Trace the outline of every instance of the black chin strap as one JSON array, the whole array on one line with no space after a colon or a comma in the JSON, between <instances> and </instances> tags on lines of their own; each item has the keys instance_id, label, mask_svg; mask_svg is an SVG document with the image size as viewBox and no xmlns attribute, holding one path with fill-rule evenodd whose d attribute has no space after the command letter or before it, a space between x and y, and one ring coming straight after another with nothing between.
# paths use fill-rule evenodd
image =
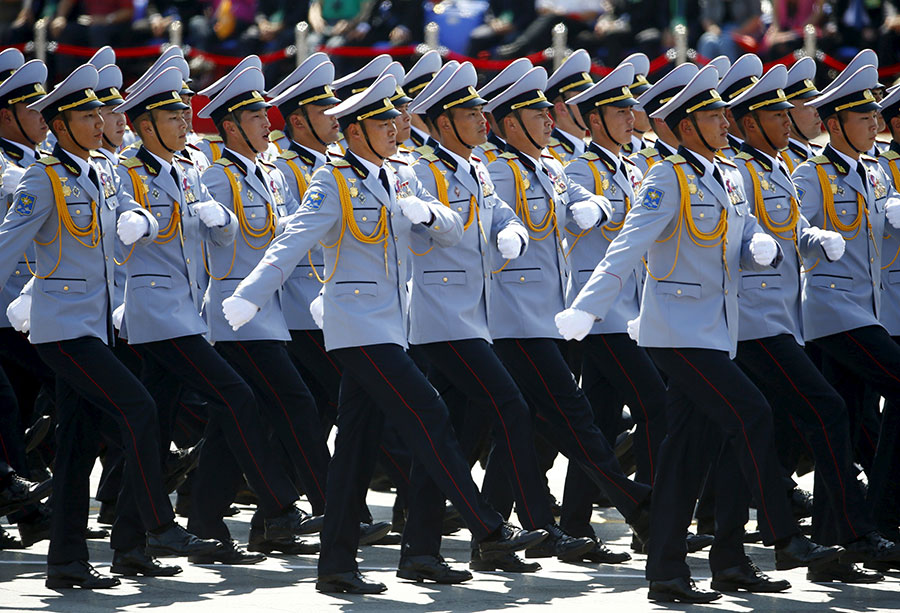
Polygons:
<instances>
[{"instance_id":1,"label":"black chin strap","mask_svg":"<svg viewBox=\"0 0 900 613\"><path fill-rule=\"evenodd\" d=\"M364 136L367 145L370 149L375 155L377 157L381 159L387 159L389 156L382 154L375 149L370 140L367 131L365 127L364 120L359 122L360 128Z\"/></svg>"},{"instance_id":2,"label":"black chin strap","mask_svg":"<svg viewBox=\"0 0 900 613\"><path fill-rule=\"evenodd\" d=\"M321 138L310 120L307 110L305 105L300 107L300 111L309 128L313 135L316 139L322 146L327 148L328 144Z\"/></svg>"},{"instance_id":3,"label":"black chin strap","mask_svg":"<svg viewBox=\"0 0 900 613\"><path fill-rule=\"evenodd\" d=\"M62 112L62 117L65 127L73 142L76 146L84 151L89 153L91 150L83 146L76 138L74 134L69 125L68 118L66 112Z\"/></svg>"},{"instance_id":4,"label":"black chin strap","mask_svg":"<svg viewBox=\"0 0 900 613\"><path fill-rule=\"evenodd\" d=\"M259 155L262 151L257 150L252 144L244 131L239 121L233 112L231 115L232 120L235 124L241 136L248 147L255 155Z\"/></svg>"},{"instance_id":5,"label":"black chin strap","mask_svg":"<svg viewBox=\"0 0 900 613\"><path fill-rule=\"evenodd\" d=\"M714 153L719 150L710 145L702 133L696 120L696 117L692 114L688 115L703 145L710 151Z\"/></svg>"},{"instance_id":6,"label":"black chin strap","mask_svg":"<svg viewBox=\"0 0 900 613\"><path fill-rule=\"evenodd\" d=\"M608 139L612 142L620 146L625 144L620 142L613 138L608 128L603 111L603 107L597 109L601 122L601 124L605 132Z\"/></svg>"},{"instance_id":7,"label":"black chin strap","mask_svg":"<svg viewBox=\"0 0 900 613\"><path fill-rule=\"evenodd\" d=\"M154 131L154 134L157 140L164 149L170 153L175 154L176 150L170 147L166 144L162 138L157 126L155 119L154 112L151 110L149 113L149 118Z\"/></svg>"},{"instance_id":8,"label":"black chin strap","mask_svg":"<svg viewBox=\"0 0 900 613\"><path fill-rule=\"evenodd\" d=\"M103 133L102 137L104 141L109 147L111 150L115 152L118 148L117 146L112 143L106 135L107 134Z\"/></svg>"},{"instance_id":9,"label":"black chin strap","mask_svg":"<svg viewBox=\"0 0 900 613\"><path fill-rule=\"evenodd\" d=\"M565 106L570 117L573 122L578 128L584 132L587 132L587 127L582 124L576 117L572 110L572 105L565 104Z\"/></svg>"},{"instance_id":10,"label":"black chin strap","mask_svg":"<svg viewBox=\"0 0 900 613\"><path fill-rule=\"evenodd\" d=\"M844 138L847 143L856 153L861 154L867 153L866 151L857 148L848 135L845 130L842 115L838 111L837 117L840 129Z\"/></svg>"},{"instance_id":11,"label":"black chin strap","mask_svg":"<svg viewBox=\"0 0 900 613\"><path fill-rule=\"evenodd\" d=\"M457 139L462 145L471 150L474 149L475 146L468 143L463 140L459 134L452 115L452 109L447 115L449 121L455 135Z\"/></svg>"},{"instance_id":12,"label":"black chin strap","mask_svg":"<svg viewBox=\"0 0 900 613\"><path fill-rule=\"evenodd\" d=\"M752 113L753 117L757 124L766 142L772 149L776 154L781 150L777 147L776 147L768 135L766 130L763 126L757 112L753 111Z\"/></svg>"},{"instance_id":13,"label":"black chin strap","mask_svg":"<svg viewBox=\"0 0 900 613\"><path fill-rule=\"evenodd\" d=\"M808 143L812 140L809 137L802 131L797 123L793 117L792 111L793 109L788 110L788 115L790 119L792 125L796 133Z\"/></svg>"},{"instance_id":14,"label":"black chin strap","mask_svg":"<svg viewBox=\"0 0 900 613\"><path fill-rule=\"evenodd\" d=\"M17 111L17 105L13 105L11 110L17 125L22 135L31 145L33 149L37 149L38 144L30 138L21 123Z\"/></svg>"},{"instance_id":15,"label":"black chin strap","mask_svg":"<svg viewBox=\"0 0 900 613\"><path fill-rule=\"evenodd\" d=\"M522 130L530 142L539 152L543 149L532 137L529 131L525 127L523 123L518 109L514 111L514 116L522 129Z\"/></svg>"}]
</instances>

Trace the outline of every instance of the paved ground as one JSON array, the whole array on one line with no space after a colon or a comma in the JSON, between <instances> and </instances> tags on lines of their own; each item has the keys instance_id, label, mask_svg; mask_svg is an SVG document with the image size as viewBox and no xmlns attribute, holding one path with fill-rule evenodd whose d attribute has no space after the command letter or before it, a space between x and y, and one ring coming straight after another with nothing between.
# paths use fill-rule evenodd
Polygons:
<instances>
[{"instance_id":1,"label":"paved ground","mask_svg":"<svg viewBox=\"0 0 900 613\"><path fill-rule=\"evenodd\" d=\"M322 595L314 590L315 560L313 556L273 557L253 567L194 566L181 559L186 572L173 578L124 580L121 587L107 591L49 590L44 587L46 541L24 552L0 552L0 611L106 612L166 609L178 611L223 613L233 611L287 611L305 613L316 611L432 611L473 612L547 608L574 611L602 610L628 613L666 609L686 610L691 607L680 605L665 607L647 602L643 575L644 555L619 566L575 565L543 560L544 570L534 575L509 575L498 573L478 573L473 581L460 587L404 582L394 576L400 546L366 547L361 554L361 566L369 576L387 583L390 589L383 595L366 597ZM892 611L900 610L900 573L871 588L807 583L804 570L774 573L791 581L794 588L785 594L727 596L706 609L734 611L834 611L849 612ZM595 515L597 533L615 549L626 549L630 538L619 514L605 509ZM443 553L449 561L464 564L469 559L467 531L444 539ZM107 572L112 557L106 541L93 541L90 556L101 572ZM392 495L373 493L369 498L376 519L390 519ZM230 523L235 537L246 543L251 512L247 507ZM764 570L774 569L773 552L754 544L747 551ZM689 557L695 578L708 585L709 572L703 552ZM566 461L559 460L551 473L551 485L556 495L561 496Z\"/></svg>"}]
</instances>

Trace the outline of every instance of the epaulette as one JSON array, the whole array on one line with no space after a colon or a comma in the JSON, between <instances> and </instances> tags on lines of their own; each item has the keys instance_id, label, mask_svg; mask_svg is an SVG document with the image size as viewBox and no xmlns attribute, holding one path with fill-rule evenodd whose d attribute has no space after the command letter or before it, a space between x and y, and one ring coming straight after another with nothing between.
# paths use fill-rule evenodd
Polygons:
<instances>
[{"instance_id":1,"label":"epaulette","mask_svg":"<svg viewBox=\"0 0 900 613\"><path fill-rule=\"evenodd\" d=\"M442 160L432 153L421 155L419 159L421 159L429 163Z\"/></svg>"},{"instance_id":2,"label":"epaulette","mask_svg":"<svg viewBox=\"0 0 900 613\"><path fill-rule=\"evenodd\" d=\"M129 151L138 149L141 145L141 141L138 141L124 148L121 152L122 153Z\"/></svg>"},{"instance_id":3,"label":"epaulette","mask_svg":"<svg viewBox=\"0 0 900 613\"><path fill-rule=\"evenodd\" d=\"M517 159L518 157L515 153L509 152L505 152L498 155L498 158L511 159Z\"/></svg>"},{"instance_id":4,"label":"epaulette","mask_svg":"<svg viewBox=\"0 0 900 613\"><path fill-rule=\"evenodd\" d=\"M202 135L202 139L209 142L218 143L224 142L222 137L220 135L212 134Z\"/></svg>"},{"instance_id":5,"label":"epaulette","mask_svg":"<svg viewBox=\"0 0 900 613\"><path fill-rule=\"evenodd\" d=\"M555 137L551 137L549 141L547 146L550 147L560 146L562 144L560 140L559 139Z\"/></svg>"},{"instance_id":6,"label":"epaulette","mask_svg":"<svg viewBox=\"0 0 900 613\"><path fill-rule=\"evenodd\" d=\"M394 157L389 157L388 161L408 166L409 162L400 158Z\"/></svg>"},{"instance_id":7,"label":"epaulette","mask_svg":"<svg viewBox=\"0 0 900 613\"><path fill-rule=\"evenodd\" d=\"M124 166L124 167L129 169L136 168L140 167L144 165L143 161L136 156L135 157L127 158L120 162L120 165Z\"/></svg>"},{"instance_id":8,"label":"epaulette","mask_svg":"<svg viewBox=\"0 0 900 613\"><path fill-rule=\"evenodd\" d=\"M812 162L813 164L820 165L830 163L830 161L827 157L823 155L818 155L820 156L815 156L808 161Z\"/></svg>"},{"instance_id":9,"label":"epaulette","mask_svg":"<svg viewBox=\"0 0 900 613\"><path fill-rule=\"evenodd\" d=\"M635 155L641 155L648 159L657 155L659 155L659 151L654 147L648 147L638 151Z\"/></svg>"},{"instance_id":10,"label":"epaulette","mask_svg":"<svg viewBox=\"0 0 900 613\"><path fill-rule=\"evenodd\" d=\"M416 147L415 152L421 155L425 155L431 153L434 151L432 147L427 145L423 145L417 148Z\"/></svg>"},{"instance_id":11,"label":"epaulette","mask_svg":"<svg viewBox=\"0 0 900 613\"><path fill-rule=\"evenodd\" d=\"M287 136L282 131L278 130L274 130L269 133L269 137L268 137L270 142L274 142Z\"/></svg>"},{"instance_id":12,"label":"epaulette","mask_svg":"<svg viewBox=\"0 0 900 613\"><path fill-rule=\"evenodd\" d=\"M46 166L50 166L54 165L61 164L61 162L58 158L51 156L45 156L47 157L40 158L37 162Z\"/></svg>"},{"instance_id":13,"label":"epaulette","mask_svg":"<svg viewBox=\"0 0 900 613\"><path fill-rule=\"evenodd\" d=\"M491 151L499 149L499 147L493 143L489 141L487 141L481 145L482 150L487 151Z\"/></svg>"},{"instance_id":14,"label":"epaulette","mask_svg":"<svg viewBox=\"0 0 900 613\"><path fill-rule=\"evenodd\" d=\"M668 161L673 164L684 164L688 162L684 157L677 154L673 154L673 155L666 157L664 161Z\"/></svg>"},{"instance_id":15,"label":"epaulette","mask_svg":"<svg viewBox=\"0 0 900 613\"><path fill-rule=\"evenodd\" d=\"M343 168L350 167L350 163L343 158L339 157L331 157L327 163L335 167L339 168Z\"/></svg>"},{"instance_id":16,"label":"epaulette","mask_svg":"<svg viewBox=\"0 0 900 613\"><path fill-rule=\"evenodd\" d=\"M885 159L892 160L900 159L900 154L893 150L886 150L880 154L880 157L884 157Z\"/></svg>"},{"instance_id":17,"label":"epaulette","mask_svg":"<svg viewBox=\"0 0 900 613\"><path fill-rule=\"evenodd\" d=\"M404 144L400 143L402 144L398 145L398 150L405 153L411 153L413 150Z\"/></svg>"},{"instance_id":18,"label":"epaulette","mask_svg":"<svg viewBox=\"0 0 900 613\"><path fill-rule=\"evenodd\" d=\"M90 157L93 158L98 159L96 158L108 159L105 155L97 151L93 150L89 152Z\"/></svg>"},{"instance_id":19,"label":"epaulette","mask_svg":"<svg viewBox=\"0 0 900 613\"><path fill-rule=\"evenodd\" d=\"M599 159L599 156L595 153L591 151L587 151L580 156L579 157L581 158L588 161L595 161Z\"/></svg>"},{"instance_id":20,"label":"epaulette","mask_svg":"<svg viewBox=\"0 0 900 613\"><path fill-rule=\"evenodd\" d=\"M721 158L720 157L719 162L736 168L737 166L731 159L725 158Z\"/></svg>"},{"instance_id":21,"label":"epaulette","mask_svg":"<svg viewBox=\"0 0 900 613\"><path fill-rule=\"evenodd\" d=\"M219 165L223 167L229 167L234 165L234 162L224 157L220 157L220 158L216 160L213 164L215 165Z\"/></svg>"},{"instance_id":22,"label":"epaulette","mask_svg":"<svg viewBox=\"0 0 900 613\"><path fill-rule=\"evenodd\" d=\"M472 161L481 163L483 161L479 157L472 155L470 158Z\"/></svg>"},{"instance_id":23,"label":"epaulette","mask_svg":"<svg viewBox=\"0 0 900 613\"><path fill-rule=\"evenodd\" d=\"M276 157L286 160L292 160L300 156L296 151L289 149L285 149Z\"/></svg>"},{"instance_id":24,"label":"epaulette","mask_svg":"<svg viewBox=\"0 0 900 613\"><path fill-rule=\"evenodd\" d=\"M739 152L735 157L735 159L747 160L751 160L754 158L749 153L745 152Z\"/></svg>"}]
</instances>

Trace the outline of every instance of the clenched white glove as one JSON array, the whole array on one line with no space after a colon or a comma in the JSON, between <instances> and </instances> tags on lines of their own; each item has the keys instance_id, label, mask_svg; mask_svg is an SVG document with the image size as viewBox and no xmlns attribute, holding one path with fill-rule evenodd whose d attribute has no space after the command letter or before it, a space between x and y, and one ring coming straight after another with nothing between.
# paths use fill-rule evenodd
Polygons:
<instances>
[{"instance_id":1,"label":"clenched white glove","mask_svg":"<svg viewBox=\"0 0 900 613\"><path fill-rule=\"evenodd\" d=\"M594 227L600 221L602 210L598 204L590 200L585 201L578 202L570 206L570 211L574 220L579 227L584 230Z\"/></svg>"},{"instance_id":2,"label":"clenched white glove","mask_svg":"<svg viewBox=\"0 0 900 613\"><path fill-rule=\"evenodd\" d=\"M146 217L142 214L135 211L127 211L119 217L117 224L117 234L122 243L127 246L131 245L147 234L149 230L149 223Z\"/></svg>"},{"instance_id":3,"label":"clenched white glove","mask_svg":"<svg viewBox=\"0 0 900 613\"><path fill-rule=\"evenodd\" d=\"M630 338L636 342L638 342L639 337L640 325L640 315L634 319L627 322L627 332Z\"/></svg>"},{"instance_id":4,"label":"clenched white glove","mask_svg":"<svg viewBox=\"0 0 900 613\"><path fill-rule=\"evenodd\" d=\"M30 320L32 300L31 295L26 294L22 294L11 301L6 310L6 314L13 328L18 331L26 334L30 328Z\"/></svg>"},{"instance_id":5,"label":"clenched white glove","mask_svg":"<svg viewBox=\"0 0 900 613\"><path fill-rule=\"evenodd\" d=\"M559 332L565 340L581 340L586 337L592 328L596 318L591 314L581 310L573 308L568 308L556 315L554 319Z\"/></svg>"},{"instance_id":6,"label":"clenched white glove","mask_svg":"<svg viewBox=\"0 0 900 613\"><path fill-rule=\"evenodd\" d=\"M3 172L2 177L0 177L0 197L4 197L8 195L12 195L25 172L25 169L24 169L12 164L8 164Z\"/></svg>"},{"instance_id":7,"label":"clenched white glove","mask_svg":"<svg viewBox=\"0 0 900 613\"><path fill-rule=\"evenodd\" d=\"M121 330L121 326L124 316L125 306L124 302L112 311L112 321L114 326L116 330Z\"/></svg>"},{"instance_id":8,"label":"clenched white glove","mask_svg":"<svg viewBox=\"0 0 900 613\"><path fill-rule=\"evenodd\" d=\"M846 243L842 235L836 232L812 227L807 230L821 245L828 259L833 262L841 258L845 251Z\"/></svg>"},{"instance_id":9,"label":"clenched white glove","mask_svg":"<svg viewBox=\"0 0 900 613\"><path fill-rule=\"evenodd\" d=\"M777 244L774 238L765 233L759 232L752 236L749 248L754 260L758 265L765 266L771 265L777 255L778 251Z\"/></svg>"},{"instance_id":10,"label":"clenched white glove","mask_svg":"<svg viewBox=\"0 0 900 613\"><path fill-rule=\"evenodd\" d=\"M502 257L507 260L516 258L520 255L522 246L522 239L520 235L511 228L504 228L497 234L497 247Z\"/></svg>"},{"instance_id":11,"label":"clenched white glove","mask_svg":"<svg viewBox=\"0 0 900 613\"><path fill-rule=\"evenodd\" d=\"M223 312L227 321L235 332L242 326L251 321L258 311L258 307L248 300L235 296L231 296L223 301L222 306Z\"/></svg>"},{"instance_id":12,"label":"clenched white glove","mask_svg":"<svg viewBox=\"0 0 900 613\"><path fill-rule=\"evenodd\" d=\"M890 225L896 229L900 229L900 199L892 198L885 204L885 210L886 218Z\"/></svg>"},{"instance_id":13,"label":"clenched white glove","mask_svg":"<svg viewBox=\"0 0 900 613\"><path fill-rule=\"evenodd\" d=\"M309 304L309 311L316 325L319 329L323 329L324 313L324 303L322 294L320 294Z\"/></svg>"},{"instance_id":14,"label":"clenched white glove","mask_svg":"<svg viewBox=\"0 0 900 613\"><path fill-rule=\"evenodd\" d=\"M403 214L414 224L426 223L432 219L432 213L426 203L419 198L414 196L410 196L405 198L398 198L398 203Z\"/></svg>"},{"instance_id":15,"label":"clenched white glove","mask_svg":"<svg viewBox=\"0 0 900 613\"><path fill-rule=\"evenodd\" d=\"M216 202L210 201L205 201L199 203L194 206L194 212L197 214L204 225L210 228L225 226L229 218L224 208Z\"/></svg>"}]
</instances>

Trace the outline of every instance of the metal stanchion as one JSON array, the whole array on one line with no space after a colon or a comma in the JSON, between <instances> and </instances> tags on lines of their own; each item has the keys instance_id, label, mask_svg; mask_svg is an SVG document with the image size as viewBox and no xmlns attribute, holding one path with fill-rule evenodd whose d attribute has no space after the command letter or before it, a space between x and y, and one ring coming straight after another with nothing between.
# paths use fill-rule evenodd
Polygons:
<instances>
[{"instance_id":1,"label":"metal stanchion","mask_svg":"<svg viewBox=\"0 0 900 613\"><path fill-rule=\"evenodd\" d=\"M49 23L47 18L41 18L35 23L34 30L34 51L35 57L45 63L47 59L47 43L48 27Z\"/></svg>"},{"instance_id":2,"label":"metal stanchion","mask_svg":"<svg viewBox=\"0 0 900 613\"><path fill-rule=\"evenodd\" d=\"M808 56L814 58L816 57L816 44L817 40L815 27L811 24L807 24L804 28L804 53Z\"/></svg>"},{"instance_id":3,"label":"metal stanchion","mask_svg":"<svg viewBox=\"0 0 900 613\"><path fill-rule=\"evenodd\" d=\"M687 29L685 25L680 24L675 26L673 33L675 41L676 65L682 64L688 62L688 44Z\"/></svg>"},{"instance_id":4,"label":"metal stanchion","mask_svg":"<svg viewBox=\"0 0 900 613\"><path fill-rule=\"evenodd\" d=\"M170 46L181 47L183 40L183 24L179 19L170 23L168 30Z\"/></svg>"},{"instance_id":5,"label":"metal stanchion","mask_svg":"<svg viewBox=\"0 0 900 613\"><path fill-rule=\"evenodd\" d=\"M562 64L566 56L567 42L567 27L562 23L557 23L552 30L552 52L553 68L555 70Z\"/></svg>"},{"instance_id":6,"label":"metal stanchion","mask_svg":"<svg viewBox=\"0 0 900 613\"><path fill-rule=\"evenodd\" d=\"M424 42L426 47L430 50L434 50L439 51L439 25L435 22L430 22L425 26L424 37Z\"/></svg>"},{"instance_id":7,"label":"metal stanchion","mask_svg":"<svg viewBox=\"0 0 900 613\"><path fill-rule=\"evenodd\" d=\"M295 30L295 55L296 65L298 66L308 57L309 53L308 44L309 24L303 20L297 23Z\"/></svg>"}]
</instances>

